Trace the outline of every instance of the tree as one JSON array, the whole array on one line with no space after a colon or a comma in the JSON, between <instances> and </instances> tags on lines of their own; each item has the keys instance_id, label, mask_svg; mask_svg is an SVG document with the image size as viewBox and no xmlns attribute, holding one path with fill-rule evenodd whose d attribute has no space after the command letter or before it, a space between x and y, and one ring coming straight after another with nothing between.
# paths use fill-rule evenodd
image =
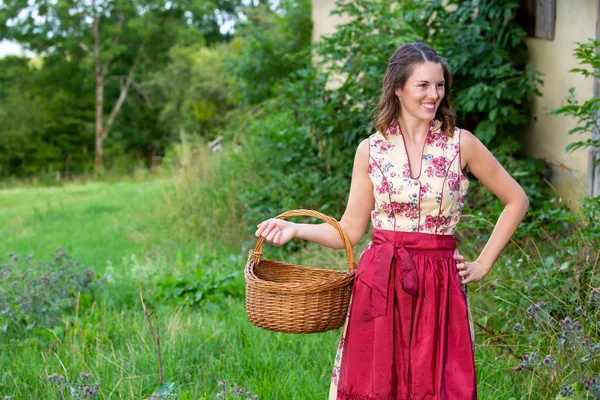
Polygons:
<instances>
[{"instance_id":1,"label":"tree","mask_svg":"<svg viewBox=\"0 0 600 400\"><path fill-rule=\"evenodd\" d=\"M311 0L281 0L276 7L268 7L267 2L262 2L255 7L246 9L247 20L238 25L235 38L232 42L232 47L235 53L228 61L228 71L233 80L232 90L235 102L244 105L250 105L259 103L278 94L283 84L292 78L294 72L310 65L310 49L312 29Z\"/></svg>"},{"instance_id":2,"label":"tree","mask_svg":"<svg viewBox=\"0 0 600 400\"><path fill-rule=\"evenodd\" d=\"M132 89L147 101L151 101L135 78L144 70L151 70L167 62L168 49L175 43L181 41L218 41L228 37L219 32L219 19L235 18L239 0L192 1L176 0L58 0L51 2L44 0L33 0L29 2L10 0L0 10L0 39L5 38L11 39L46 58L51 56L67 61L76 61L81 67L93 73L95 85L95 170L99 172L103 170L104 143L128 95ZM119 83L118 95L108 103L105 91L114 81Z\"/></svg>"}]
</instances>

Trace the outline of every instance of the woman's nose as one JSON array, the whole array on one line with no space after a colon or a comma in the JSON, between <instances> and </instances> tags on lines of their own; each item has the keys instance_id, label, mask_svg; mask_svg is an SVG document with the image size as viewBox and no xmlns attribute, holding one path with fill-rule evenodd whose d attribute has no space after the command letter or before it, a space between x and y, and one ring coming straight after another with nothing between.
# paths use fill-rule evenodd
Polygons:
<instances>
[{"instance_id":1,"label":"woman's nose","mask_svg":"<svg viewBox=\"0 0 600 400\"><path fill-rule=\"evenodd\" d=\"M429 95L432 100L438 100L440 96L439 90L441 89L436 86L438 85L433 85L431 86L430 86L428 95Z\"/></svg>"}]
</instances>

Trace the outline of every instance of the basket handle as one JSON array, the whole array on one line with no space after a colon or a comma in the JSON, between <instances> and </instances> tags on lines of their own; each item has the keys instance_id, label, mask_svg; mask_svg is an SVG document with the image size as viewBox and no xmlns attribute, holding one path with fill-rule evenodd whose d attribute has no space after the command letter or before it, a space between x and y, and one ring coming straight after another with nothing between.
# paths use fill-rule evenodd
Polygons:
<instances>
[{"instance_id":1,"label":"basket handle","mask_svg":"<svg viewBox=\"0 0 600 400\"><path fill-rule=\"evenodd\" d=\"M324 221L335 228L341 236L347 257L348 265L348 269L350 272L355 271L357 267L355 261L351 243L347 235L337 220L317 211L304 209L293 210L287 211L274 218L284 220L290 217L299 216L308 216L315 217ZM250 250L250 257L254 257L257 262L262 256L262 249L265 238L261 237L258 240L254 250Z\"/></svg>"}]
</instances>

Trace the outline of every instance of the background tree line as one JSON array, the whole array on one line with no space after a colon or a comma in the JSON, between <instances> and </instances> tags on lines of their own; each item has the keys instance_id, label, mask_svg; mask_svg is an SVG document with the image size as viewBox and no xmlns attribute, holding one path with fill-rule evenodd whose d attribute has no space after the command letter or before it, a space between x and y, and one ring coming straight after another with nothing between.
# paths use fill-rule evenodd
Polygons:
<instances>
[{"instance_id":1,"label":"background tree line","mask_svg":"<svg viewBox=\"0 0 600 400\"><path fill-rule=\"evenodd\" d=\"M38 55L32 58L11 56L0 59L0 177L22 177L57 172L66 176L94 170L100 172L108 169L127 172L135 166L153 167L173 142L178 141L182 132L207 139L214 135L214 129L226 125L228 111L240 105L252 104L272 95L280 82L289 72L306 65L311 33L310 2L289 0L279 2L231 0L103 0L59 0L55 2L37 0L32 2L6 1L0 8L0 39L11 39Z\"/></svg>"}]
</instances>

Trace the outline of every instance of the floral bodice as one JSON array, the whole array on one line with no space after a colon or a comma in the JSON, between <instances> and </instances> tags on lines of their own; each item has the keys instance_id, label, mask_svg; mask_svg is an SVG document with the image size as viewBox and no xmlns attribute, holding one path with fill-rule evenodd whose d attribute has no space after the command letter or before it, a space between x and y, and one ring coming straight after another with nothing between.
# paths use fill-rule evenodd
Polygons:
<instances>
[{"instance_id":1,"label":"floral bodice","mask_svg":"<svg viewBox=\"0 0 600 400\"><path fill-rule=\"evenodd\" d=\"M373 187L375 205L371 215L373 226L378 229L437 234L453 234L459 221L464 203L469 181L462 171L460 157L460 129L457 128L453 136L449 137L438 130L429 131L425 141L422 154L420 175L412 179L409 157L400 128L397 122L388 129L385 136L378 132L369 137L370 150L368 171Z\"/></svg>"}]
</instances>

